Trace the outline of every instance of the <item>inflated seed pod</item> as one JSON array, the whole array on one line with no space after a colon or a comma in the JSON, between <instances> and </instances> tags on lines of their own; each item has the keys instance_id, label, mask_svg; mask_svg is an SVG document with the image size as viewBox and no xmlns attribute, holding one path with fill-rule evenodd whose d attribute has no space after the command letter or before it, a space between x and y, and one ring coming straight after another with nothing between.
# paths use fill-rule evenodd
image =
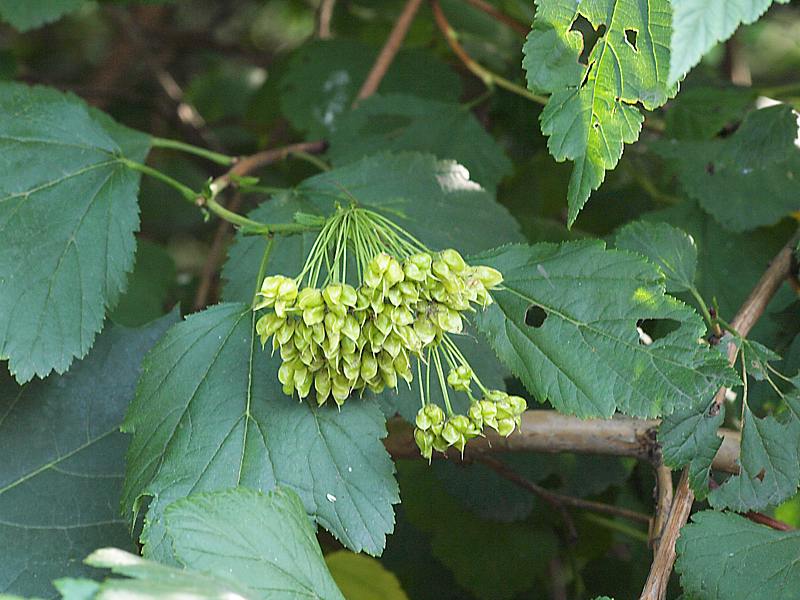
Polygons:
<instances>
[{"instance_id":1,"label":"inflated seed pod","mask_svg":"<svg viewBox=\"0 0 800 600\"><path fill-rule=\"evenodd\" d=\"M462 391L467 392L470 388L470 384L473 378L474 374L471 368L466 365L461 365L450 370L447 377L447 384L456 391Z\"/></svg>"}]
</instances>

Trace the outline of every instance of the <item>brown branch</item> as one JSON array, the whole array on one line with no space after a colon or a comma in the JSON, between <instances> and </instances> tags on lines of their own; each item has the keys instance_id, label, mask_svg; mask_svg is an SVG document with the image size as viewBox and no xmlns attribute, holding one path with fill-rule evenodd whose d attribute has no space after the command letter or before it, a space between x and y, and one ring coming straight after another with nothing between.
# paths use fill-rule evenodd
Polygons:
<instances>
[{"instance_id":1,"label":"brown branch","mask_svg":"<svg viewBox=\"0 0 800 600\"><path fill-rule=\"evenodd\" d=\"M527 36L530 29L528 26L508 15L507 15L485 0L465 0L475 8L489 15L518 33L523 37Z\"/></svg>"},{"instance_id":2,"label":"brown branch","mask_svg":"<svg viewBox=\"0 0 800 600\"><path fill-rule=\"evenodd\" d=\"M336 0L321 0L317 17L317 38L324 40L332 38L331 25L331 21Z\"/></svg>"},{"instance_id":3,"label":"brown branch","mask_svg":"<svg viewBox=\"0 0 800 600\"><path fill-rule=\"evenodd\" d=\"M407 0L405 5L367 77L357 95L355 103L370 96L375 92L395 57L421 4L422 0Z\"/></svg>"},{"instance_id":4,"label":"brown branch","mask_svg":"<svg viewBox=\"0 0 800 600\"><path fill-rule=\"evenodd\" d=\"M617 415L611 419L583 419L559 413L553 410L528 410L523 414L520 431L506 438L490 431L485 438L477 438L470 441L465 450L465 457L475 459L492 452L531 452L552 453L571 452L585 454L631 457L653 463L659 452L656 437L659 420L636 419ZM419 450L415 444L411 425L399 418L389 421L389 435L383 443L394 458L420 458ZM738 472L739 432L722 428L719 432L724 441L712 463L716 470L732 473Z\"/></svg>"},{"instance_id":5,"label":"brown branch","mask_svg":"<svg viewBox=\"0 0 800 600\"><path fill-rule=\"evenodd\" d=\"M652 524L651 530L649 536L651 545L655 551L659 546L663 530L672 505L674 493L671 469L662 464L658 464L655 469L656 479L656 496L655 513Z\"/></svg>"},{"instance_id":6,"label":"brown branch","mask_svg":"<svg viewBox=\"0 0 800 600\"><path fill-rule=\"evenodd\" d=\"M788 524L765 514L753 511L749 511L743 515L743 516L752 521L780 531L791 531L795 529ZM709 488L714 489L721 487L716 481L710 478L709 481Z\"/></svg>"},{"instance_id":7,"label":"brown branch","mask_svg":"<svg viewBox=\"0 0 800 600\"><path fill-rule=\"evenodd\" d=\"M492 457L482 456L479 461L488 466L504 478L535 494L556 508L563 507L576 508L602 514L621 517L636 522L649 524L651 520L649 515L621 507L561 494L543 487L525 478L502 462Z\"/></svg>"},{"instance_id":8,"label":"brown branch","mask_svg":"<svg viewBox=\"0 0 800 600\"><path fill-rule=\"evenodd\" d=\"M689 487L688 468L684 468L664 531L641 596L639 600L664 600L676 556L675 545L681 529L687 522L695 496ZM764 312L769 302L780 286L790 273L792 264L792 254L798 238L797 233L784 247L774 259L741 307L732 323L733 328L742 336L746 336ZM715 398L714 406L718 409L724 399L725 391L723 387ZM738 349L734 347L729 347L729 363L734 364Z\"/></svg>"},{"instance_id":9,"label":"brown branch","mask_svg":"<svg viewBox=\"0 0 800 600\"><path fill-rule=\"evenodd\" d=\"M326 149L327 143L323 141L314 141L288 145L280 148L265 150L249 156L239 158L230 170L212 182L211 189L216 196L229 186L235 178L247 175L260 168L285 159L295 152L320 153ZM225 245L227 241L230 225L227 221L222 220L217 227L212 245L202 269L201 279L196 292L194 302L194 308L198 310L206 306L209 302L213 281L222 258ZM241 196L236 194L227 207L231 211L237 212L241 204Z\"/></svg>"}]
</instances>

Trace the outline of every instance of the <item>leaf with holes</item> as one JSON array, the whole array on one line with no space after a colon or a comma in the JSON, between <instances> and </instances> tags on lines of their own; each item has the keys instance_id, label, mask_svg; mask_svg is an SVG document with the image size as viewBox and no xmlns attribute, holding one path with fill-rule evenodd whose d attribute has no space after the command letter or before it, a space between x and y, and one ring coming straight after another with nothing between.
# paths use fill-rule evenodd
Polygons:
<instances>
[{"instance_id":1,"label":"leaf with holes","mask_svg":"<svg viewBox=\"0 0 800 600\"><path fill-rule=\"evenodd\" d=\"M8 83L0 84L0 113L9 116L0 122L0 313L4 318L0 328L0 358L8 358L10 370L21 383L54 371L62 374L76 357L84 357L102 326L106 308L115 305L133 265L135 245L134 231L138 228L138 174L126 168L118 159L122 155L141 162L147 153L149 137L116 124L96 111L89 111L82 101L51 89Z\"/></svg>"},{"instance_id":2,"label":"leaf with holes","mask_svg":"<svg viewBox=\"0 0 800 600\"><path fill-rule=\"evenodd\" d=\"M671 0L673 9L672 24L671 50L669 70L669 82L677 82L717 43L728 39L740 25L754 22L769 8L773 0ZM774 0L778 3L786 3L790 0Z\"/></svg>"},{"instance_id":3,"label":"leaf with holes","mask_svg":"<svg viewBox=\"0 0 800 600\"><path fill-rule=\"evenodd\" d=\"M676 546L678 557L676 564L685 593L704 600L751 600L757 598L773 600L791 600L797 597L797 591L800 586L800 531L778 531L748 520L738 515L705 510L694 515L691 523L683 527Z\"/></svg>"},{"instance_id":4,"label":"leaf with holes","mask_svg":"<svg viewBox=\"0 0 800 600\"><path fill-rule=\"evenodd\" d=\"M549 137L548 148L557 161L571 160L575 163L568 189L568 224L572 224L592 192L600 186L607 170L615 168L621 156L624 144L637 141L644 117L635 105L640 102L648 111L661 106L677 92L677 86L666 83L669 61L670 3L666 0L643 3L632 0L547 0L537 0L537 10L532 29L523 48L528 88L552 94L541 116L542 132ZM587 42L593 36L597 38L593 48Z\"/></svg>"},{"instance_id":5,"label":"leaf with holes","mask_svg":"<svg viewBox=\"0 0 800 600\"><path fill-rule=\"evenodd\" d=\"M693 288L697 259L697 248L693 238L682 230L665 223L649 223L640 221L631 223L618 230L615 239L615 247L639 253L655 263L666 276L666 288L668 292L679 292Z\"/></svg>"},{"instance_id":6,"label":"leaf with holes","mask_svg":"<svg viewBox=\"0 0 800 600\"><path fill-rule=\"evenodd\" d=\"M178 561L188 568L232 581L251 590L254 596L266 599L317 598L321 600L344 600L327 568L312 525L298 496L290 490L278 487L267 495L244 488L194 495L171 504L166 511L167 530Z\"/></svg>"},{"instance_id":7,"label":"leaf with holes","mask_svg":"<svg viewBox=\"0 0 800 600\"><path fill-rule=\"evenodd\" d=\"M709 494L709 503L716 509L727 508L741 512L759 510L776 505L794 495L800 483L800 396L796 390L784 397L788 410L778 419L772 416L758 418L746 406L743 415L744 422L742 432L740 464L741 473L730 478Z\"/></svg>"},{"instance_id":8,"label":"leaf with holes","mask_svg":"<svg viewBox=\"0 0 800 600\"><path fill-rule=\"evenodd\" d=\"M691 308L664 294L663 276L655 266L636 255L618 250L607 250L601 241L578 241L559 245L509 246L479 256L480 262L500 270L504 276L503 288L492 295L497 302L476 317L477 328L486 335L501 360L522 380L528 390L540 401L549 400L559 411L584 417L609 417L617 410L633 416L650 417L671 414L676 408L694 406L702 399L710 399L722 383L734 383L737 379L721 354L700 342L705 329L702 320ZM637 322L644 319L675 321L678 329L646 346L638 341Z\"/></svg>"},{"instance_id":9,"label":"leaf with holes","mask_svg":"<svg viewBox=\"0 0 800 600\"><path fill-rule=\"evenodd\" d=\"M241 485L266 492L281 484L299 493L308 514L351 549L379 555L394 524L393 505L399 501L392 463L380 439L386 436L385 420L376 402L352 400L340 410L330 406L316 408L283 395L276 375L280 358L260 349L254 330L254 315L247 304L217 304L173 327L145 359L143 376L122 429L133 436L127 457L128 465L122 503L127 515L135 519L146 498L151 497L142 539L146 556L168 561L173 555L164 525L164 510L168 504L192 493L224 489Z\"/></svg>"},{"instance_id":10,"label":"leaf with holes","mask_svg":"<svg viewBox=\"0 0 800 600\"><path fill-rule=\"evenodd\" d=\"M470 179L492 189L512 171L512 165L497 142L487 133L467 107L454 103L447 103L400 94L382 96L375 95L360 103L357 109L342 116L338 121L336 130L331 134L329 154L334 165L342 165L377 151L404 151L413 150L432 153L441 159L454 159L469 170Z\"/></svg>"},{"instance_id":11,"label":"leaf with holes","mask_svg":"<svg viewBox=\"0 0 800 600\"><path fill-rule=\"evenodd\" d=\"M171 324L177 320L177 314L171 314L141 329L110 327L99 336L93 351L67 374L19 386L0 368L0 453L4 458L0 468L0 562L0 592L51 597L56 595L49 582L56 576L79 576L90 572L79 561L98 546L110 543L132 549L133 545L125 523L119 516L118 507L124 469L124 454L128 439L117 430L132 397L144 355Z\"/></svg>"},{"instance_id":12,"label":"leaf with holes","mask_svg":"<svg viewBox=\"0 0 800 600\"><path fill-rule=\"evenodd\" d=\"M796 143L798 132L797 116L789 106L781 105L753 111L747 115L736 132L726 138L704 141L663 141L654 146L655 150L671 164L687 194L698 201L702 208L728 229L738 232L776 223L791 212L800 209L800 150Z\"/></svg>"}]
</instances>

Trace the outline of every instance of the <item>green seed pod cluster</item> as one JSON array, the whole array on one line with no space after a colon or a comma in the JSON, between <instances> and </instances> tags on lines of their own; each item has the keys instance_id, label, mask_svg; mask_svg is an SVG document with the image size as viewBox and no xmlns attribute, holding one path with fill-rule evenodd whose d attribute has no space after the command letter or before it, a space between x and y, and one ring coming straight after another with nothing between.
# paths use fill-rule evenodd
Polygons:
<instances>
[{"instance_id":1,"label":"green seed pod cluster","mask_svg":"<svg viewBox=\"0 0 800 600\"><path fill-rule=\"evenodd\" d=\"M411 384L412 378L411 359L423 360L425 350L435 345L448 333L458 334L463 330L462 312L473 309L472 304L486 308L492 301L489 292L503 281L497 269L468 266L457 251L450 249L435 254L423 252L414 253L400 260L386 253L378 253L367 263L359 288L343 283L330 283L322 288L298 286L297 280L280 275L266 277L258 294L259 300L253 309L273 309L258 320L256 328L263 345L272 337L273 352L279 350L282 362L278 375L287 396L297 393L302 400L314 389L317 403L321 405L330 397L340 406L352 392L369 389L377 393L388 387L397 388L399 378ZM462 374L462 389L467 389L472 370ZM450 427L447 438L456 442L459 438Z\"/></svg>"},{"instance_id":2,"label":"green seed pod cluster","mask_svg":"<svg viewBox=\"0 0 800 600\"><path fill-rule=\"evenodd\" d=\"M431 459L433 450L444 453L451 446L457 448L462 454L468 441L483 434L485 425L490 427L506 438L521 425L521 415L527 408L526 400L518 396L512 396L500 390L488 390L483 399L472 401L467 415L453 415L447 418L444 411L436 404L427 404L418 411L415 421L414 439L423 457ZM449 380L456 370L452 370L447 382L453 387Z\"/></svg>"}]
</instances>

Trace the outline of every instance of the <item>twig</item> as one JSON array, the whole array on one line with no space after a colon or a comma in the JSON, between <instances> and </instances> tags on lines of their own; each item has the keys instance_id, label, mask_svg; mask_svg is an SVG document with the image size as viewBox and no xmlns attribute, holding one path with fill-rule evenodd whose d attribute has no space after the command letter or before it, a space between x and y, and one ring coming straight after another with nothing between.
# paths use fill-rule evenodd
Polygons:
<instances>
[{"instance_id":1,"label":"twig","mask_svg":"<svg viewBox=\"0 0 800 600\"><path fill-rule=\"evenodd\" d=\"M322 40L331 39L331 21L336 0L321 0L321 2L318 10L317 33L317 37Z\"/></svg>"},{"instance_id":2,"label":"twig","mask_svg":"<svg viewBox=\"0 0 800 600\"><path fill-rule=\"evenodd\" d=\"M356 97L356 103L370 96L375 92L395 57L421 4L422 0L407 0L405 5L366 79Z\"/></svg>"},{"instance_id":3,"label":"twig","mask_svg":"<svg viewBox=\"0 0 800 600\"><path fill-rule=\"evenodd\" d=\"M552 453L571 452L585 454L631 457L652 463L658 454L656 432L660 421L616 416L611 419L583 419L559 413L553 410L528 410L523 414L520 431L506 438L491 432L484 438L475 438L465 449L465 457L476 459L486 454L496 452L533 452ZM383 443L394 458L419 458L419 451L414 440L411 426L404 420L398 418L388 421L389 435ZM739 452L740 432L728 429L719 429L724 441L713 461L713 468L719 471L737 473L739 469L737 462Z\"/></svg>"},{"instance_id":4,"label":"twig","mask_svg":"<svg viewBox=\"0 0 800 600\"><path fill-rule=\"evenodd\" d=\"M688 468L684 468L664 531L641 596L639 600L664 600L668 583L676 557L675 546L680 530L687 522L695 496L689 487ZM774 259L740 309L734 319L732 325L741 336L746 336L764 312L769 302L790 272L792 261L792 254L798 238L797 233L784 247ZM718 410L724 399L725 389L723 388L716 394L714 407ZM732 365L735 361L738 350L732 343L727 354Z\"/></svg>"},{"instance_id":5,"label":"twig","mask_svg":"<svg viewBox=\"0 0 800 600\"><path fill-rule=\"evenodd\" d=\"M655 512L649 537L651 547L656 551L660 542L663 529L670 511L673 500L674 491L671 470L660 462L655 468L656 482L656 488L655 493L656 497Z\"/></svg>"},{"instance_id":6,"label":"twig","mask_svg":"<svg viewBox=\"0 0 800 600\"><path fill-rule=\"evenodd\" d=\"M749 511L743 515L743 516L752 521L780 531L791 531L795 529L788 524L765 514L753 511ZM709 477L709 488L714 489L718 488L721 486L714 480Z\"/></svg>"},{"instance_id":7,"label":"twig","mask_svg":"<svg viewBox=\"0 0 800 600\"><path fill-rule=\"evenodd\" d=\"M515 31L524 37L527 36L530 27L524 24L499 10L493 5L483 0L465 0L471 5L477 9L482 11Z\"/></svg>"},{"instance_id":8,"label":"twig","mask_svg":"<svg viewBox=\"0 0 800 600\"><path fill-rule=\"evenodd\" d=\"M500 475L522 488L532 492L552 505L581 509L596 513L620 517L636 522L649 524L651 520L650 516L646 514L616 506L557 493L547 489L525 478L502 462L492 457L483 456L478 460L488 466Z\"/></svg>"},{"instance_id":9,"label":"twig","mask_svg":"<svg viewBox=\"0 0 800 600\"><path fill-rule=\"evenodd\" d=\"M547 104L547 98L532 93L525 88L512 82L480 65L465 50L458 41L457 34L445 17L438 0L431 0L431 5L435 21L451 49L468 70L484 82L486 86L491 88L495 85L540 104Z\"/></svg>"},{"instance_id":10,"label":"twig","mask_svg":"<svg viewBox=\"0 0 800 600\"><path fill-rule=\"evenodd\" d=\"M551 600L568 600L566 581L563 571L563 566L559 557L553 557L548 563L548 581L551 587L550 594Z\"/></svg>"},{"instance_id":11,"label":"twig","mask_svg":"<svg viewBox=\"0 0 800 600\"><path fill-rule=\"evenodd\" d=\"M216 179L212 183L217 194L224 191L236 176L244 176L262 167L284 159L294 153L300 152L309 153L320 153L327 147L325 142L318 141L295 144L275 149L266 150L250 156L238 159L236 163L227 173ZM212 244L203 267L200 281L194 299L194 307L197 311L208 304L215 276L223 255L223 251L228 238L230 223L225 220L221 220L217 227ZM226 208L235 213L240 208L242 199L240 194L236 194Z\"/></svg>"}]
</instances>

